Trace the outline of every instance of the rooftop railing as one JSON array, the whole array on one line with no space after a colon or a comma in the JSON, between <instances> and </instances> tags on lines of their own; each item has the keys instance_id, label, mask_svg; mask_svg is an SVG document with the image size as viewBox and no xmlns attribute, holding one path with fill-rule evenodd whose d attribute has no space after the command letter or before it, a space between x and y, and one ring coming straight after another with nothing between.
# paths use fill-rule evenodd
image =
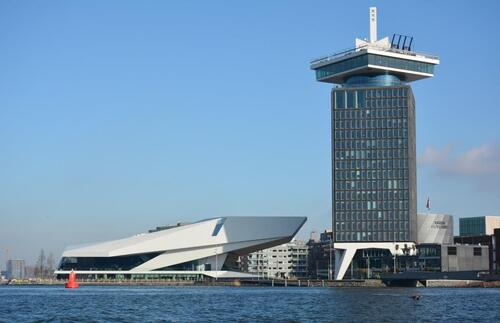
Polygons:
<instances>
[{"instance_id":1,"label":"rooftop railing","mask_svg":"<svg viewBox=\"0 0 500 323\"><path fill-rule=\"evenodd\" d=\"M394 48L390 48L378 46L371 44L363 46L349 49L315 59L310 62L312 68L313 67L331 61L335 60L342 57L347 57L359 52L369 49L369 48L377 50L396 53L405 55L416 56L424 57L425 58L438 60L440 58L436 55L418 52L405 50Z\"/></svg>"}]
</instances>

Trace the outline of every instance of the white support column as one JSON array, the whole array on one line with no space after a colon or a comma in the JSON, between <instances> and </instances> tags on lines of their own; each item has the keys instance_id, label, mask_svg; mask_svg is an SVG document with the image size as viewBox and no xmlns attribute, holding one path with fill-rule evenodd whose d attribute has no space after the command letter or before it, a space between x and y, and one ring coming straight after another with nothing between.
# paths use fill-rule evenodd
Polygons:
<instances>
[{"instance_id":1,"label":"white support column","mask_svg":"<svg viewBox=\"0 0 500 323\"><path fill-rule=\"evenodd\" d=\"M357 248L353 246L352 248L350 247L345 248L347 249L336 249L335 252L335 263L336 261L335 270L335 280L342 280L357 250Z\"/></svg>"},{"instance_id":2,"label":"white support column","mask_svg":"<svg viewBox=\"0 0 500 323\"><path fill-rule=\"evenodd\" d=\"M357 243L353 242L352 243L335 243L335 275L334 280L342 280L357 250L362 249L384 249L389 250L392 255L403 255L403 249L405 245L408 249L410 255L415 255L414 248L415 242L361 242ZM398 247L396 250L396 245Z\"/></svg>"}]
</instances>

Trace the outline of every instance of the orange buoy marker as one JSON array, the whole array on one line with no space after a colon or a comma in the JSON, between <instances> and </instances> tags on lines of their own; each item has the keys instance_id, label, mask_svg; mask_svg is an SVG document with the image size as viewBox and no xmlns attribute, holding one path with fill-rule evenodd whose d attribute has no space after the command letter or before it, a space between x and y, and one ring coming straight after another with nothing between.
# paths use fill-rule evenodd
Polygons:
<instances>
[{"instance_id":1,"label":"orange buoy marker","mask_svg":"<svg viewBox=\"0 0 500 323\"><path fill-rule=\"evenodd\" d=\"M69 275L69 279L67 283L65 285L66 288L78 288L79 286L79 285L76 281L76 275L74 271L72 270Z\"/></svg>"}]
</instances>

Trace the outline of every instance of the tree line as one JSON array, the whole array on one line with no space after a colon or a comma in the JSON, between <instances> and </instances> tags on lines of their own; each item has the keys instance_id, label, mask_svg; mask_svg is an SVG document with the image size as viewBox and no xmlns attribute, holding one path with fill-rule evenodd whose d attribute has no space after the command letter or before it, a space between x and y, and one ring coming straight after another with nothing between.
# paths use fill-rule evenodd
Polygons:
<instances>
[{"instance_id":1,"label":"tree line","mask_svg":"<svg viewBox=\"0 0 500 323\"><path fill-rule=\"evenodd\" d=\"M41 249L37 260L34 272L36 278L52 278L54 274L55 266L55 260L53 255L51 251L47 256L46 254L44 250L45 249Z\"/></svg>"}]
</instances>

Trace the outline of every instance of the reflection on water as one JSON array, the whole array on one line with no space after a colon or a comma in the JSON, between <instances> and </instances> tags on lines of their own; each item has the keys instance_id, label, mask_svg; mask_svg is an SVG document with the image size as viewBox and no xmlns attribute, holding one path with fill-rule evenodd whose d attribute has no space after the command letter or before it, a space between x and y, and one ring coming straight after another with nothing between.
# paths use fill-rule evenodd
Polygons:
<instances>
[{"instance_id":1,"label":"reflection on water","mask_svg":"<svg viewBox=\"0 0 500 323\"><path fill-rule=\"evenodd\" d=\"M500 322L500 289L468 289L382 288L376 289L364 288L305 288L223 287L108 287L84 286L75 290L67 290L61 287L13 286L0 287L0 321L10 322L15 321L95 321L99 322L112 321L252 321L274 321L323 322L327 321L348 322L370 321L368 322L465 321ZM411 297L416 294L421 295L421 299L416 301Z\"/></svg>"}]
</instances>

